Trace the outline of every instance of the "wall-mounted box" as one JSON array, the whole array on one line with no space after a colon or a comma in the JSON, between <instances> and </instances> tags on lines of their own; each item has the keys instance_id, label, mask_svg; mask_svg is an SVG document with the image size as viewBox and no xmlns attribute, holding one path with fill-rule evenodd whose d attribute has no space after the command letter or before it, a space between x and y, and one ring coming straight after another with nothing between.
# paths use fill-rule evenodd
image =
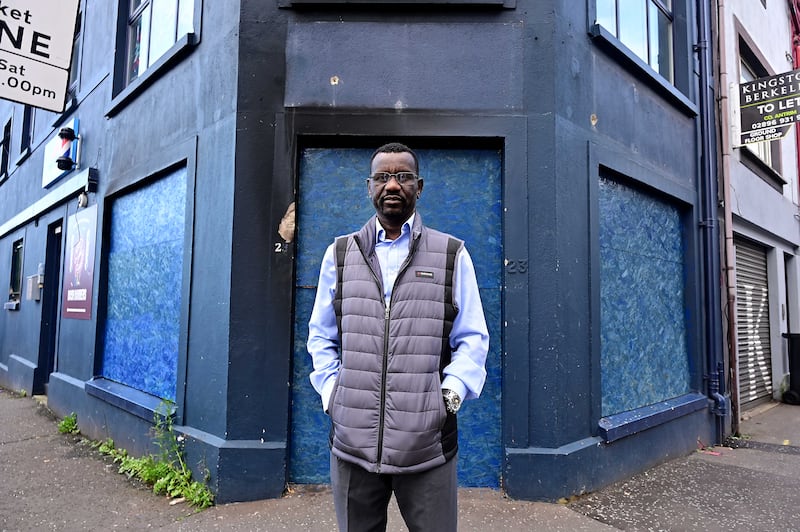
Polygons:
<instances>
[{"instance_id":1,"label":"wall-mounted box","mask_svg":"<svg viewBox=\"0 0 800 532\"><path fill-rule=\"evenodd\" d=\"M29 300L40 301L41 297L41 291L42 286L41 279L42 276L39 274L34 275L26 277L26 299Z\"/></svg>"}]
</instances>

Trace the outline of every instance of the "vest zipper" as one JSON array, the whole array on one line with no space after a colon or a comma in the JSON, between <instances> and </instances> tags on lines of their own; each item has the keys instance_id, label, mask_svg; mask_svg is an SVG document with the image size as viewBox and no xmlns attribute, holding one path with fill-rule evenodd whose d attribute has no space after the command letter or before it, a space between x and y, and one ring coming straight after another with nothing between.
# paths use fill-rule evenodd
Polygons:
<instances>
[{"instance_id":1,"label":"vest zipper","mask_svg":"<svg viewBox=\"0 0 800 532\"><path fill-rule=\"evenodd\" d=\"M386 382L388 370L389 343L390 323L390 311L395 291L394 293L394 286L391 294L389 304L385 304L384 327L384 341L382 362L381 387L378 442L377 455L377 473L380 473L382 458L385 417L386 391ZM417 240L414 240L407 256L404 262L399 269L398 274L395 280L395 287L410 263L416 249ZM373 275L378 279L377 275L373 270Z\"/></svg>"},{"instance_id":2,"label":"vest zipper","mask_svg":"<svg viewBox=\"0 0 800 532\"><path fill-rule=\"evenodd\" d=\"M384 316L384 337L381 376L380 405L377 449L376 458L376 463L377 473L380 473L383 447L383 440L385 417L386 389L386 378L388 371L389 324L390 308L391 301L388 305L385 301L384 304L385 309ZM366 264L370 265L369 269L381 293L381 297L383 300L383 288L381 279L372 267L367 255L364 251L358 238L356 238L357 246Z\"/></svg>"},{"instance_id":3,"label":"vest zipper","mask_svg":"<svg viewBox=\"0 0 800 532\"><path fill-rule=\"evenodd\" d=\"M380 409L379 416L379 428L377 450L377 472L380 473L381 468L383 444L383 439L385 419L386 387L386 381L388 370L389 331L390 315L390 305L385 305L384 328L384 340L382 361L381 384Z\"/></svg>"}]
</instances>

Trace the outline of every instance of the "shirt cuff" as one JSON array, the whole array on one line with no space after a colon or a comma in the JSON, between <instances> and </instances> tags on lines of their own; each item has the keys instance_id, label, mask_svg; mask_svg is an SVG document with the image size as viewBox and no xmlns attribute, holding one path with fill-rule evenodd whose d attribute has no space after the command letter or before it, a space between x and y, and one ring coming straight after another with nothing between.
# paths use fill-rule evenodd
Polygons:
<instances>
[{"instance_id":1,"label":"shirt cuff","mask_svg":"<svg viewBox=\"0 0 800 532\"><path fill-rule=\"evenodd\" d=\"M441 389L449 389L457 393L459 397L463 402L466 397L467 393L467 388L458 378L451 375L446 375L441 385Z\"/></svg>"},{"instance_id":2,"label":"shirt cuff","mask_svg":"<svg viewBox=\"0 0 800 532\"><path fill-rule=\"evenodd\" d=\"M336 379L335 376L331 376L325 383L320 394L321 395L323 410L326 414L329 413L329 404L335 383Z\"/></svg>"}]
</instances>

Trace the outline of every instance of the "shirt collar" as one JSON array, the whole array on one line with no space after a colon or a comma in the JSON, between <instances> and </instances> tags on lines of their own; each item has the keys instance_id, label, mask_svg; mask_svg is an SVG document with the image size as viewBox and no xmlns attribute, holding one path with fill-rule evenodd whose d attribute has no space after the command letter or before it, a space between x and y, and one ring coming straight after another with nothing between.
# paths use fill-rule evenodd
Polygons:
<instances>
[{"instance_id":1,"label":"shirt collar","mask_svg":"<svg viewBox=\"0 0 800 532\"><path fill-rule=\"evenodd\" d=\"M415 216L415 212L410 215L410 216L404 223L401 228L401 236L410 233L414 223ZM377 217L375 218L376 228L376 242L385 241L385 231Z\"/></svg>"}]
</instances>

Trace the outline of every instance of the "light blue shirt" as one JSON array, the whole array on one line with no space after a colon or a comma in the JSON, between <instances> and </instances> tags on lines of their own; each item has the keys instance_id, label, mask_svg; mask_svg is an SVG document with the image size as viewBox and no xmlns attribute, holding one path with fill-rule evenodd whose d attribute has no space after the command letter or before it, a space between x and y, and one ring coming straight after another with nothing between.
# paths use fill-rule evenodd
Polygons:
<instances>
[{"instance_id":1,"label":"light blue shirt","mask_svg":"<svg viewBox=\"0 0 800 532\"><path fill-rule=\"evenodd\" d=\"M489 345L489 338L484 316L473 263L465 248L457 257L456 270L453 281L454 301L459 310L454 321L449 340L452 351L451 362L443 370L444 377L441 388L452 389L464 400L478 398L486 378L485 363ZM339 339L333 302L336 285L336 269L334 259L334 247L332 243L325 252L321 266L316 297L310 320L307 348L312 358L313 368L310 378L312 385L321 396L323 409L327 411L331 393L341 364L339 353ZM385 231L376 218L377 230L375 249L381 268L386 304L388 304L399 269L408 255L411 229L415 214L402 225L400 237L393 241L385 239Z\"/></svg>"}]
</instances>

